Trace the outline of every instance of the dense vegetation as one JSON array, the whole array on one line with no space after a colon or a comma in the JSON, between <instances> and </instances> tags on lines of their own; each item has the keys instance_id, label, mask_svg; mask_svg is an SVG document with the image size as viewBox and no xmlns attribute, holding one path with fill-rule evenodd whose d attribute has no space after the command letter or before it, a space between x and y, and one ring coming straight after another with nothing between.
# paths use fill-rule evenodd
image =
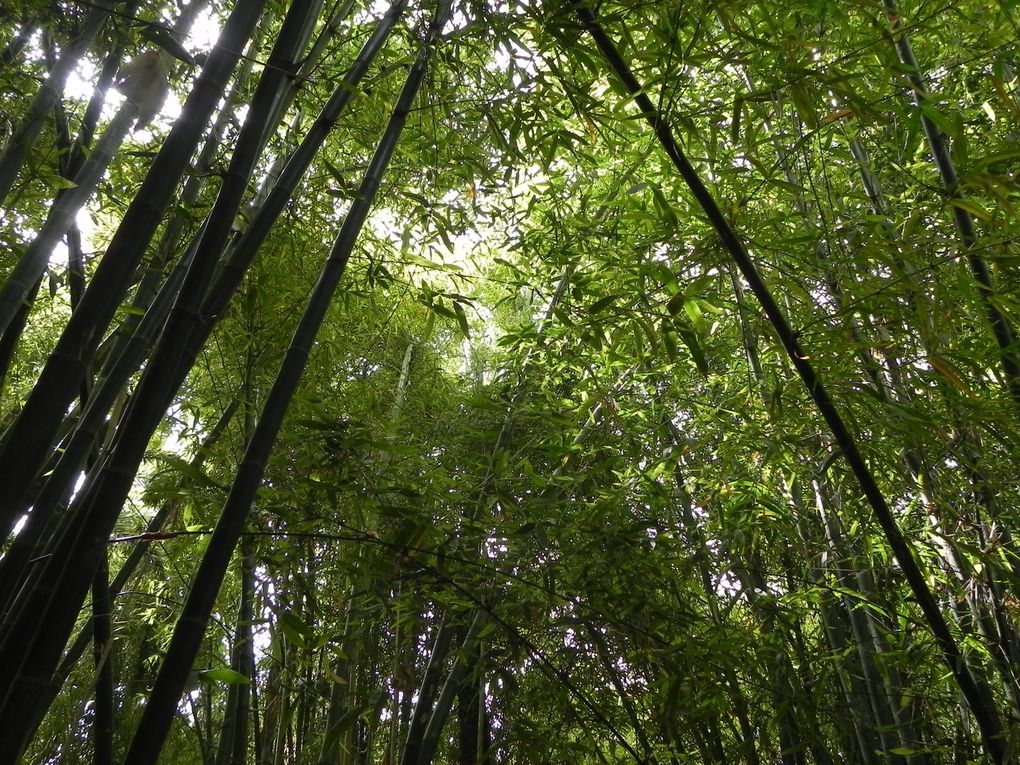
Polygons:
<instances>
[{"instance_id":1,"label":"dense vegetation","mask_svg":"<svg viewBox=\"0 0 1020 765\"><path fill-rule=\"evenodd\" d=\"M198 763L209 765L501 763L1008 763L1020 758L1020 582L1015 532L1020 495L1020 256L1020 102L1018 13L1011 3L968 0L738 2L414 0L236 0L25 0L0 9L0 541L0 763Z\"/></svg>"}]
</instances>

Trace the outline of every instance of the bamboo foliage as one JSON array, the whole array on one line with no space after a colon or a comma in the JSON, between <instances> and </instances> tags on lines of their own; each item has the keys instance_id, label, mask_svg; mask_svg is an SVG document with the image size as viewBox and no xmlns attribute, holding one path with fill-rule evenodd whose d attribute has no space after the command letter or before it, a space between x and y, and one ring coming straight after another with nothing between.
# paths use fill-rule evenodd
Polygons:
<instances>
[{"instance_id":1,"label":"bamboo foliage","mask_svg":"<svg viewBox=\"0 0 1020 765\"><path fill-rule=\"evenodd\" d=\"M3 371L0 446L0 761L340 765L457 763L1007 763L1015 759L1020 698L1015 527L1016 481L1016 129L1018 110L1015 21L1006 6L830 3L498 3L487 0L361 0L51 6L32 1L0 14L0 191L0 367ZM140 61L167 63L168 106L145 131L130 128L155 102L134 90L120 110L102 106L125 57L148 51Z\"/></svg>"}]
</instances>

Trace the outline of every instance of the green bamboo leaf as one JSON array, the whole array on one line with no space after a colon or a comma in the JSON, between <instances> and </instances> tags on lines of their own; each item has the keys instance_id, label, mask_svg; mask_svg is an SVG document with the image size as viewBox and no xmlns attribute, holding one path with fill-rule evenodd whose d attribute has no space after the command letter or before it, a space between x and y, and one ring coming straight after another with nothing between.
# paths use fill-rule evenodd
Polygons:
<instances>
[{"instance_id":1,"label":"green bamboo leaf","mask_svg":"<svg viewBox=\"0 0 1020 765\"><path fill-rule=\"evenodd\" d=\"M671 228L675 228L679 225L679 221L675 212L659 186L653 184L651 187L656 211L661 221Z\"/></svg>"},{"instance_id":2,"label":"green bamboo leaf","mask_svg":"<svg viewBox=\"0 0 1020 765\"><path fill-rule=\"evenodd\" d=\"M683 308L695 329L700 332L706 331L707 326L707 322L701 309L699 302L695 299L688 299L683 302Z\"/></svg>"},{"instance_id":3,"label":"green bamboo leaf","mask_svg":"<svg viewBox=\"0 0 1020 765\"><path fill-rule=\"evenodd\" d=\"M686 293L683 291L678 291L671 297L666 306L667 310L670 315L675 316L683 310L686 299Z\"/></svg>"},{"instance_id":4,"label":"green bamboo leaf","mask_svg":"<svg viewBox=\"0 0 1020 765\"><path fill-rule=\"evenodd\" d=\"M441 302L437 300L429 306L432 311L440 315L455 321L459 321L458 317L455 311L447 307Z\"/></svg>"},{"instance_id":5,"label":"green bamboo leaf","mask_svg":"<svg viewBox=\"0 0 1020 765\"><path fill-rule=\"evenodd\" d=\"M198 674L201 679L208 682L213 682L228 685L249 685L251 681L248 677L228 667L221 667L200 671Z\"/></svg>"},{"instance_id":6,"label":"green bamboo leaf","mask_svg":"<svg viewBox=\"0 0 1020 765\"><path fill-rule=\"evenodd\" d=\"M455 317L458 324L465 339L470 339L470 331L467 317L462 304L458 300L453 303Z\"/></svg>"},{"instance_id":7,"label":"green bamboo leaf","mask_svg":"<svg viewBox=\"0 0 1020 765\"><path fill-rule=\"evenodd\" d=\"M296 645L304 645L307 639L314 635L314 630L293 613L289 612L282 615L279 621L279 625L290 642Z\"/></svg>"},{"instance_id":8,"label":"green bamboo leaf","mask_svg":"<svg viewBox=\"0 0 1020 765\"><path fill-rule=\"evenodd\" d=\"M675 330L665 318L660 321L660 335L664 345L667 357L674 358L678 355L677 334Z\"/></svg>"},{"instance_id":9,"label":"green bamboo leaf","mask_svg":"<svg viewBox=\"0 0 1020 765\"><path fill-rule=\"evenodd\" d=\"M952 198L948 201L952 206L965 211L977 218L983 221L987 221L992 220L993 216L989 211L979 204L970 199L962 198Z\"/></svg>"},{"instance_id":10,"label":"green bamboo leaf","mask_svg":"<svg viewBox=\"0 0 1020 765\"><path fill-rule=\"evenodd\" d=\"M589 314L596 314L614 303L619 296L620 295L615 294L609 295L598 300L586 309Z\"/></svg>"},{"instance_id":11,"label":"green bamboo leaf","mask_svg":"<svg viewBox=\"0 0 1020 765\"><path fill-rule=\"evenodd\" d=\"M920 103L919 107L923 116L930 120L941 132L951 136L954 134L954 128L952 122L944 115L929 101L925 100Z\"/></svg>"},{"instance_id":12,"label":"green bamboo leaf","mask_svg":"<svg viewBox=\"0 0 1020 765\"><path fill-rule=\"evenodd\" d=\"M978 398L965 380L963 374L952 362L947 359L930 354L927 358L933 369L952 384L956 388L970 398L976 401Z\"/></svg>"}]
</instances>

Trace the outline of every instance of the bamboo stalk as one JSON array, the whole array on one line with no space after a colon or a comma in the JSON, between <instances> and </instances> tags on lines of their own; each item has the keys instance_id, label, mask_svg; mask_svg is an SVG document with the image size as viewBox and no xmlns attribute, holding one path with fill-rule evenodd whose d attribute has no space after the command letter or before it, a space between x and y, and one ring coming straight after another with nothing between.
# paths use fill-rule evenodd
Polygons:
<instances>
[{"instance_id":1,"label":"bamboo stalk","mask_svg":"<svg viewBox=\"0 0 1020 765\"><path fill-rule=\"evenodd\" d=\"M19 465L34 476L55 430L75 393L92 352L98 343L100 330L111 318L142 253L155 230L208 119L240 57L239 53L263 12L264 0L243 0L235 5L219 40L171 132L108 249L106 257L70 321L10 436L0 459L5 477L19 474L9 468ZM2 737L0 761L15 759L27 743L29 733L21 723L32 716L32 710L58 663L60 652L71 631L108 536L110 528L89 524L85 514L80 525L67 534L62 547L69 555L50 560L0 645L0 688L5 689L0 710L0 727L15 734ZM4 504L5 532L21 508ZM33 416L46 414L47 424L42 428Z\"/></svg>"},{"instance_id":2,"label":"bamboo stalk","mask_svg":"<svg viewBox=\"0 0 1020 765\"><path fill-rule=\"evenodd\" d=\"M264 6L265 0L244 0L238 3L184 106L181 115L168 136L112 240L78 308L71 317L17 420L9 431L0 454L0 473L12 481L11 492L0 499L0 537L5 538L22 511L20 501L38 473L59 425L76 394L89 363L132 278L184 172L208 120L240 58L240 53Z\"/></svg>"},{"instance_id":3,"label":"bamboo stalk","mask_svg":"<svg viewBox=\"0 0 1020 765\"><path fill-rule=\"evenodd\" d=\"M413 102L425 77L429 54L450 10L449 1L442 3L433 20L421 51L411 68L383 135L324 266L267 399L199 568L151 694L127 754L127 760L134 765L152 765L156 761L170 727L188 673L196 655L231 556L242 531L285 414L296 390L317 335L397 144Z\"/></svg>"},{"instance_id":4,"label":"bamboo stalk","mask_svg":"<svg viewBox=\"0 0 1020 765\"><path fill-rule=\"evenodd\" d=\"M855 438L845 424L793 330L740 239L680 147L667 124L661 117L611 40L599 24L589 7L575 2L573 7L584 28L589 32L611 68L632 96L660 143L699 203L769 319L791 362L827 424L869 503L892 551L942 652L944 660L962 692L981 732L986 750L996 763L1006 762L1005 742L995 703L987 684L972 672L945 619L930 589L916 553L901 531L884 496L859 449Z\"/></svg>"},{"instance_id":5,"label":"bamboo stalk","mask_svg":"<svg viewBox=\"0 0 1020 765\"><path fill-rule=\"evenodd\" d=\"M913 51L895 0L882 0L882 5L889 19L896 49L912 89L914 101L920 111L921 122L928 142L933 162L939 174L950 203L954 223L958 232L961 248L965 255L989 324L999 348L1000 362L1006 387L1016 405L1020 407L1020 349L1016 344L1015 331L1006 315L996 305L996 291L988 266L978 251L978 237L972 214L962 206L951 203L965 199L945 138L937 126L923 110L930 101L927 86Z\"/></svg>"},{"instance_id":6,"label":"bamboo stalk","mask_svg":"<svg viewBox=\"0 0 1020 765\"><path fill-rule=\"evenodd\" d=\"M53 250L74 223L76 215L89 199L113 158L138 116L138 106L126 99L73 180L74 185L58 197L39 232L24 252L0 291L0 332L6 332L44 271Z\"/></svg>"},{"instance_id":7,"label":"bamboo stalk","mask_svg":"<svg viewBox=\"0 0 1020 765\"><path fill-rule=\"evenodd\" d=\"M47 119L61 97L67 78L94 40L110 15L111 9L99 3L92 4L74 39L64 50L29 106L28 110L0 157L0 205L4 202L19 174L28 153L34 145Z\"/></svg>"}]
</instances>

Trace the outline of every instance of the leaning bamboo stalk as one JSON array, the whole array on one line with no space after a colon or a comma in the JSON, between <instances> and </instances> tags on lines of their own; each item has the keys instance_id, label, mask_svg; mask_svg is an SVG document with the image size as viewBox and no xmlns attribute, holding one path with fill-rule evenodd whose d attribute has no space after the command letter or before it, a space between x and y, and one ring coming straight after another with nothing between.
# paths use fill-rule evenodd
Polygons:
<instances>
[{"instance_id":1,"label":"leaning bamboo stalk","mask_svg":"<svg viewBox=\"0 0 1020 765\"><path fill-rule=\"evenodd\" d=\"M300 48L296 42L297 34L318 7L318 0L303 0L292 5L271 56L253 101L252 118L247 121L231 163L227 181L220 190L220 194L188 265L184 282L176 296L176 303L167 328L135 396L135 404L129 409L121 428L132 438L121 438L118 444L119 451L103 466L106 473L114 472L125 461L117 459L122 451L131 451L133 445L140 456L161 414L162 395L153 396L146 384L176 366L176 357L166 350L168 333L173 339L172 323L183 315L187 321L201 299L206 280L229 233L230 226L262 146L266 128L264 120L282 91L291 62L300 56ZM59 481L53 481L48 504L35 503L36 526L46 522L55 509L54 500L58 501L69 485L89 443L88 431L80 428L72 439L73 457L66 461ZM118 485L112 480L90 481L89 490L97 489L101 497L88 496L86 501L102 503L104 497L117 491ZM137 422L139 414L153 419L152 427L147 430ZM107 408L99 406L92 411L101 419ZM74 513L64 515L72 524L78 520ZM133 471L128 468L118 471L121 477ZM186 339L186 333L178 332L177 337ZM115 500L111 507L120 507Z\"/></svg>"},{"instance_id":2,"label":"leaning bamboo stalk","mask_svg":"<svg viewBox=\"0 0 1020 765\"><path fill-rule=\"evenodd\" d=\"M52 514L60 511L60 505L70 493L79 468L104 420L105 414L129 376L136 368L155 331L160 327L171 303L177 299L177 340L187 337L195 318L196 296L202 292L205 276L210 269L208 263L198 279L189 264L200 242L210 243L203 234L188 255L180 261L131 339L127 342L90 404L57 464L36 500L26 528L15 542L17 555L11 556L0 568L3 580L10 582L27 574L18 572L17 566L25 564L36 545L46 538L43 534ZM176 355L157 352L134 398L148 403L132 408L122 428L130 437L119 442L115 461L106 465L104 469L113 469L127 481L112 487L108 483L103 486L102 502L112 511L122 503L130 484L128 477L134 473L149 438L166 408L165 403L181 383L188 367L176 364ZM247 143L239 141L239 152L246 147L250 161L253 148L264 145L265 127L254 120L246 126ZM267 86L259 85L265 101L274 99L285 69L285 61L282 66L268 68ZM242 180L250 173L249 161L232 163L236 187L245 185ZM185 271L192 275L190 310L188 301L178 300ZM77 507L81 505L95 487L90 476ZM398 14L392 14L382 26L387 34ZM299 54L295 51L281 53L277 58L293 59ZM217 247L208 249L207 258L210 263L218 251ZM367 68L369 57L362 60L359 77ZM300 14L295 14L293 25L300 25ZM218 217L231 221L233 217L224 213ZM171 372L180 368L180 376L175 378ZM10 586L8 590L12 598L17 589ZM273 113L267 102L264 114ZM113 523L111 515L104 523ZM212 325L206 324L206 334Z\"/></svg>"},{"instance_id":3,"label":"leaning bamboo stalk","mask_svg":"<svg viewBox=\"0 0 1020 765\"><path fill-rule=\"evenodd\" d=\"M133 398L133 402L119 429L128 435L122 437L106 469L118 471L122 475L133 472L132 463L137 466L149 438L165 411L165 399L172 394L173 371L178 367L177 360L188 334L209 275L224 244L262 147L267 129L265 122L287 79L287 73L300 54L297 33L318 6L318 0L302 0L292 5L252 102L251 116L241 133L225 181L197 241L186 258L186 273L179 289L161 291L166 297L175 296L173 308ZM118 359L121 378L136 366L139 351L144 349L143 338L136 338L133 345L135 359ZM65 469L56 488L66 492L68 473ZM103 497L108 498L117 490L105 482ZM53 505L37 503L37 511L50 512ZM79 460L83 452L72 437L75 455Z\"/></svg>"},{"instance_id":4,"label":"leaning bamboo stalk","mask_svg":"<svg viewBox=\"0 0 1020 765\"><path fill-rule=\"evenodd\" d=\"M74 186L58 197L38 234L26 249L0 291L0 332L7 331L21 306L26 300L45 269L52 251L75 222L75 217L90 197L138 116L138 105L126 99L104 132L73 181Z\"/></svg>"},{"instance_id":5,"label":"leaning bamboo stalk","mask_svg":"<svg viewBox=\"0 0 1020 765\"><path fill-rule=\"evenodd\" d=\"M883 751L912 748L916 742L916 737L909 722L895 703L890 706L889 699L897 700L904 695L904 689L894 681L893 672L879 673L872 653L862 652L860 658L864 681L875 690L869 697ZM866 350L868 345L862 323L852 312L846 315L846 301L844 292L835 270L821 245L817 241L814 246L815 259L822 268L822 280L832 302L834 316L844 316L843 321L854 342L853 347L878 396L885 401L891 394L879 363ZM812 231L810 210L787 152L776 137L771 119L767 115L762 120L772 140L777 159L786 180L794 190L794 204L801 217L802 226L808 235ZM863 650L861 624L862 614L848 607L847 612L859 650ZM814 478L820 510L823 506L825 475L819 474ZM750 74L741 69L744 81L753 90L754 84ZM865 182L865 189L870 198L877 188ZM832 549L838 553L835 540L826 535ZM738 280L733 280L740 293ZM884 693L880 695L879 688L884 688ZM777 112L782 108L777 102Z\"/></svg>"},{"instance_id":6,"label":"leaning bamboo stalk","mask_svg":"<svg viewBox=\"0 0 1020 765\"><path fill-rule=\"evenodd\" d=\"M969 616L957 609L958 622L963 630L973 632L972 622L979 627L980 638L986 643L991 660L1014 713L1020 710L1020 689L1010 655L1016 653L1015 632L1007 620L992 620L980 597L982 588L972 579L965 557L953 536L944 530L944 520L937 511L939 491L938 479L926 465L924 451L914 437L909 437L902 458L928 511L933 543L950 578L957 585L949 600L957 608L965 601L970 611ZM893 241L898 241L898 236L886 215L883 193L871 166L867 152L860 139L850 140L850 148L873 213L881 218L882 227ZM904 362L893 353L888 351L882 354L888 381L876 382L876 390L881 400L908 404L912 398L903 379ZM930 357L937 355L928 339L933 336L931 312L919 308L924 298L909 261L904 259L901 266L908 277L908 299L922 325L920 335L922 347ZM989 580L988 594L991 608L998 611L1002 601L994 595L996 589L992 571L997 567L993 564L986 567ZM981 451L967 428L960 429L962 443ZM892 346L888 332L880 326L880 341L887 346ZM1010 530L1002 525L1005 537L1010 538ZM959 463L966 464L970 461L965 455ZM993 511L992 517L1002 517ZM994 510L982 501L988 510Z\"/></svg>"},{"instance_id":7,"label":"leaning bamboo stalk","mask_svg":"<svg viewBox=\"0 0 1020 765\"><path fill-rule=\"evenodd\" d=\"M26 325L31 305L34 301L43 281L39 279L35 284L26 299L21 305L6 332L0 335L0 406L4 399L4 389L21 335ZM7 415L4 411L0 410L0 424ZM0 437L4 429L0 427Z\"/></svg>"},{"instance_id":8,"label":"leaning bamboo stalk","mask_svg":"<svg viewBox=\"0 0 1020 765\"><path fill-rule=\"evenodd\" d=\"M334 97L323 111L323 115L317 123L320 129L316 132L313 140L302 144L304 151L302 159L307 161L288 164L289 172L285 171L291 189L296 186L319 146L342 109L349 101L353 90L352 85L361 79L367 71L368 67L392 28L403 9L404 0L400 0L363 48L358 60L352 68L347 79L337 90L335 95L345 93L345 97ZM112 528L119 508L130 485L134 470L121 463L116 472L122 480L119 488L106 486L105 499L98 506L106 508L102 520L97 520L93 514L91 523L99 523L101 528ZM117 363L118 377L125 377L137 362L137 356L147 344L146 333L138 332ZM97 469L83 488L73 513L83 512L83 508L94 507L93 498L86 504L94 488L92 484L98 471ZM74 472L69 466L76 460L80 460L90 443L83 440L76 445L60 473L62 479ZM142 446L132 451L139 460L154 424L145 431L137 421L127 430L135 435ZM69 485L66 480L52 482L49 487L55 493L46 497L46 507L50 507L55 497L64 496ZM96 410L88 419L91 427L98 427L102 420L101 410L104 404L95 399ZM162 293L171 301L177 294L177 288L165 284ZM166 396L170 396L188 371L184 367L181 377L167 389ZM289 191L285 199L283 194L276 194L276 202L281 210L289 195ZM161 399L155 408L157 421L165 407ZM150 311L152 320L150 324L154 329L159 323L159 315ZM105 534L95 534L93 544L98 545L103 537L109 535ZM201 335L203 339L211 329L213 322L204 324L205 333ZM178 272L187 266L187 258L178 267ZM80 428L84 439L90 428ZM266 224L262 230L263 239L269 228ZM261 239L251 247L253 255ZM74 546L73 540L65 540L65 545ZM129 352L135 355L134 360L127 357ZM116 389L107 389L107 393L116 393ZM143 323L151 321L148 314ZM249 232L256 228L253 224ZM79 529L81 524L76 519ZM36 509L42 509L41 504Z\"/></svg>"},{"instance_id":9,"label":"leaning bamboo stalk","mask_svg":"<svg viewBox=\"0 0 1020 765\"><path fill-rule=\"evenodd\" d=\"M159 540L162 529L181 509L182 500L179 496L164 502L147 524L138 538L131 538L132 549L109 584L112 599L122 592L142 561L143 557L153 542ZM188 467L195 472L201 468L210 449L219 441L240 404L240 399L236 397L231 399L190 462ZM53 696L57 693L81 657L92 638L91 624L86 623L65 654L52 683ZM185 479L184 486L189 482Z\"/></svg>"},{"instance_id":10,"label":"leaning bamboo stalk","mask_svg":"<svg viewBox=\"0 0 1020 765\"><path fill-rule=\"evenodd\" d=\"M353 10L354 0L344 0L336 6L323 24L317 37L301 60L300 67L290 80L288 87L276 105L272 121L274 125L278 122L290 111L295 98L320 65L331 43L334 43L337 31ZM318 11L315 16L309 18L308 23L299 38L302 50L308 45L318 19ZM256 194L255 204L259 203L261 194ZM269 191L265 186L260 192ZM295 121L299 121L299 113L295 117ZM270 178L274 174L270 170ZM267 184L272 182L267 178Z\"/></svg>"},{"instance_id":11,"label":"leaning bamboo stalk","mask_svg":"<svg viewBox=\"0 0 1020 765\"><path fill-rule=\"evenodd\" d=\"M143 765L155 763L170 727L189 672L198 650L231 556L241 534L285 414L299 383L316 337L328 310L397 144L416 96L425 77L430 52L450 10L449 1L442 3L431 24L424 44L408 75L384 133L320 275L267 399L246 450L220 517L194 579L163 663L127 755L127 761Z\"/></svg>"},{"instance_id":12,"label":"leaning bamboo stalk","mask_svg":"<svg viewBox=\"0 0 1020 765\"><path fill-rule=\"evenodd\" d=\"M208 171L221 144L223 134L232 116L232 108L243 92L251 72L252 62L261 40L257 33L251 40L224 106L220 111L179 197L176 210L163 229L153 258L141 275L131 303L132 312L117 331L110 335L97 350L97 358L103 359L103 366L98 375L99 382L93 392L89 405L99 407L98 400L103 400L106 412L127 384L129 377L137 371L143 357L163 325L177 296L198 242L192 242L164 280L164 269L179 246L187 224L187 215L182 211L193 207L208 178ZM87 410L76 423L72 438L61 445L60 463L68 458L68 453L77 449L74 440L80 430L91 431L93 437L102 423L102 415L98 409L91 413ZM48 477L40 496L51 482L66 484L66 475L59 479L60 467L47 472ZM48 503L29 496L24 505L49 507ZM188 9L204 7L204 0L195 0ZM176 26L185 27L183 14ZM67 465L73 474L78 470Z\"/></svg>"},{"instance_id":13,"label":"leaning bamboo stalk","mask_svg":"<svg viewBox=\"0 0 1020 765\"><path fill-rule=\"evenodd\" d=\"M162 230L153 257L141 273L131 304L135 311L125 319L122 328L108 338L96 353L98 357L104 358L106 367L119 356L128 334L134 332L143 314L166 287L161 285L165 268L179 248L189 221L188 211L194 208L210 176L210 170L221 147L223 136L233 117L235 107L244 96L251 73L253 62L261 44L261 35L257 30L250 41L227 96L183 186L174 211ZM203 5L201 1L191 5Z\"/></svg>"},{"instance_id":14,"label":"leaning bamboo stalk","mask_svg":"<svg viewBox=\"0 0 1020 765\"><path fill-rule=\"evenodd\" d=\"M23 507L32 506L34 512L46 512L56 503L63 502L70 493L88 446L80 443L82 432L92 441L103 426L106 413L124 390L131 375L137 371L143 357L164 324L183 281L198 242L193 242L163 280L163 270L180 243L185 229L187 216L181 210L193 206L206 182L208 169L220 147L222 136L230 120L231 108L245 87L259 39L257 34L251 41L224 107L220 112L178 200L177 210L163 229L154 258L142 274L131 303L132 311L118 330L107 338L97 351L97 357L105 360L87 408L77 419L72 435L62 443L57 467L44 469L48 478L38 494L22 500ZM25 526L14 543L16 547L29 526ZM61 499L43 495L56 490ZM0 565L0 582L4 581L4 566ZM201 6L205 3L198 1L188 7Z\"/></svg>"},{"instance_id":15,"label":"leaning bamboo stalk","mask_svg":"<svg viewBox=\"0 0 1020 765\"><path fill-rule=\"evenodd\" d=\"M165 319L179 288L190 260L186 254L171 273L160 292L115 361L109 368L84 405L73 432L61 445L59 456L38 492L24 502L32 507L23 525L0 564L0 624L24 585L33 574L30 560L41 566L46 560L46 545L51 539L89 453L101 441L102 431L108 425L107 418L118 399L126 395L125 387Z\"/></svg>"},{"instance_id":16,"label":"leaning bamboo stalk","mask_svg":"<svg viewBox=\"0 0 1020 765\"><path fill-rule=\"evenodd\" d=\"M96 83L95 90L82 117L78 137L70 147L70 152L61 157L60 167L64 178L74 179L85 161L85 151L92 143L96 126L106 99L106 93L113 82L121 62L124 46L120 43L108 54ZM150 264L140 280L132 307L145 309L155 289L152 283L160 277L162 263L169 259L167 242L172 241L175 247L183 226L183 215L177 212L165 229L157 250L160 269ZM38 280L35 286L21 303L16 315L3 335L4 346L0 352L0 381L5 380L10 360L8 354L13 354L38 289ZM73 220L68 234L69 264L69 281L72 294L77 288L83 293L85 287L83 270L79 258L70 257L76 253L70 238L76 230ZM173 37L183 38L200 10L207 4L207 0L193 0L174 23ZM179 201L179 207L185 208L193 201L204 179L201 175L189 177ZM222 109L217 124L205 144L218 148L217 138L229 113L227 109ZM119 11L123 15L132 15L139 1L132 0ZM124 329L133 329L137 322L137 314L132 314L124 322ZM204 167L201 158L195 166ZM121 337L123 333L117 333L114 338ZM196 192L188 196L191 188ZM231 95L237 90L236 85Z\"/></svg>"},{"instance_id":17,"label":"leaning bamboo stalk","mask_svg":"<svg viewBox=\"0 0 1020 765\"><path fill-rule=\"evenodd\" d=\"M85 160L85 151L93 142L96 126L106 99L106 92L113 83L123 52L123 44L118 44L107 56L97 80L95 89L82 117L77 138L69 146L70 150L60 156L59 169L64 178L73 179L80 171ZM0 398L11 360L20 339L39 288L40 279L36 279L28 293L24 295L14 316L5 323L3 334L3 346L0 350ZM68 257L69 285L76 305L84 289L84 278L80 255L80 246L74 247L80 239L73 221L68 234ZM57 112L58 150L67 150L70 139L65 113L60 108ZM122 13L131 15L135 12L139 0L133 0L124 6ZM64 190L58 193L57 202L68 192ZM76 290L81 290L76 298Z\"/></svg>"},{"instance_id":18,"label":"leaning bamboo stalk","mask_svg":"<svg viewBox=\"0 0 1020 765\"><path fill-rule=\"evenodd\" d=\"M96 128L106 102L107 92L114 82L122 63L126 40L118 38L106 56L96 79L93 93L82 115L77 137L71 145L69 153L61 158L61 170L65 177L72 178L77 173L85 159L85 153L92 145L95 135ZM181 15L175 23L175 28L180 32L186 31L193 20L192 8L202 5L207 0L195 0ZM122 17L135 15L142 0L129 0L117 12ZM71 173L66 174L65 169Z\"/></svg>"},{"instance_id":19,"label":"leaning bamboo stalk","mask_svg":"<svg viewBox=\"0 0 1020 765\"><path fill-rule=\"evenodd\" d=\"M405 765L431 765L435 755L443 729L451 711L456 694L467 679L472 669L469 663L473 654L477 655L478 634L487 617L485 610L477 609L449 670L446 679L436 700L413 757L409 762L405 756Z\"/></svg>"},{"instance_id":20,"label":"leaning bamboo stalk","mask_svg":"<svg viewBox=\"0 0 1020 765\"><path fill-rule=\"evenodd\" d=\"M14 428L0 458L5 476L18 475L18 470L31 471L34 476L65 410L75 395L86 366L135 269L160 220L195 146L239 59L241 49L261 16L265 0L242 0L232 10L220 38L168 138L133 201L77 311L73 315ZM77 552L75 559L55 560L32 593L30 607L19 611L15 628L8 631L0 648L0 688L6 689L0 709L0 728L19 733L2 737L0 760L16 758L28 741L19 722L39 696L39 687L55 669L63 644L71 631L109 530L83 524L68 536L65 549ZM1 515L6 533L21 508L5 504ZM47 419L45 425L34 420L36 416Z\"/></svg>"},{"instance_id":21,"label":"leaning bamboo stalk","mask_svg":"<svg viewBox=\"0 0 1020 765\"><path fill-rule=\"evenodd\" d=\"M662 118L610 38L598 23L589 6L574 2L573 7L583 26L592 37L611 68L635 101L663 148L702 208L766 314L790 360L824 419L867 500L941 650L945 662L964 696L981 732L985 748L995 763L1004 763L1007 756L997 709L988 685L972 672L932 593L913 547L904 536L856 441L822 383L813 365L801 347L798 335L792 328L740 239L675 139L669 126Z\"/></svg>"},{"instance_id":22,"label":"leaning bamboo stalk","mask_svg":"<svg viewBox=\"0 0 1020 765\"><path fill-rule=\"evenodd\" d=\"M76 312L71 317L0 452L0 474L17 479L20 489L0 499L0 537L6 537L21 512L20 498L39 471L59 424L76 394L87 367L160 222L208 120L240 58L240 53L263 9L266 0L246 0L236 5L219 40L183 107L181 118L176 122L118 228Z\"/></svg>"},{"instance_id":23,"label":"leaning bamboo stalk","mask_svg":"<svg viewBox=\"0 0 1020 765\"><path fill-rule=\"evenodd\" d=\"M267 134L274 126L275 107L284 93L290 76L297 67L304 45L302 31L319 10L322 0L296 0L290 7L253 97L248 116L239 136L222 185L197 242L194 256L175 304L138 389L141 411L135 418L150 419L154 428L162 414L164 400L173 393L169 388L197 316L209 280L228 240L256 164L265 147Z\"/></svg>"},{"instance_id":24,"label":"leaning bamboo stalk","mask_svg":"<svg viewBox=\"0 0 1020 765\"><path fill-rule=\"evenodd\" d=\"M229 252L227 263L214 281L197 316L193 316L193 329L186 349L173 374L165 378L161 402L153 410L158 418L164 410L169 400L189 371L191 362L211 332L275 221L286 205L334 124L357 90L355 86L365 75L405 8L407 0L396 0L362 48L356 60L289 161L259 212L246 232ZM123 500L130 483L122 485L112 506ZM133 451L136 467L145 441ZM145 423L148 433L155 427L155 420ZM134 473L131 469L121 467L121 474ZM135 430L141 433L142 429L137 420ZM112 525L112 518L103 522ZM154 397L149 405L157 403Z\"/></svg>"},{"instance_id":25,"label":"leaning bamboo stalk","mask_svg":"<svg viewBox=\"0 0 1020 765\"><path fill-rule=\"evenodd\" d=\"M920 118L929 146L933 163L938 171L950 204L954 223L987 319L999 348L1000 360L1005 385L1016 405L1020 407L1020 349L1016 345L1016 334L1008 318L996 304L997 294L988 265L978 252L978 237L973 217L963 204L966 200L944 136L925 110L930 101L926 82L919 67L895 0L881 0L889 21L896 49L912 91L914 101L920 112Z\"/></svg>"},{"instance_id":26,"label":"leaning bamboo stalk","mask_svg":"<svg viewBox=\"0 0 1020 765\"><path fill-rule=\"evenodd\" d=\"M224 260L204 300L201 311L206 327L211 327L223 312L276 221L285 208L337 120L358 92L357 86L364 77L405 8L408 0L395 0L357 55L356 59L322 109L296 150L287 161L277 181L245 233L229 248ZM189 350L195 354L208 333L208 329L193 336Z\"/></svg>"},{"instance_id":27,"label":"leaning bamboo stalk","mask_svg":"<svg viewBox=\"0 0 1020 765\"><path fill-rule=\"evenodd\" d=\"M61 97L68 76L91 45L111 13L111 9L100 4L90 5L89 12L78 31L75 38L64 50L29 106L26 115L16 129L8 145L0 156L0 205L5 200L20 172L28 153L34 145L47 119Z\"/></svg>"},{"instance_id":28,"label":"leaning bamboo stalk","mask_svg":"<svg viewBox=\"0 0 1020 765\"><path fill-rule=\"evenodd\" d=\"M96 91L90 101L81 122L78 138L70 147L70 152L61 156L59 166L63 178L74 178L81 168L84 160L84 147L91 146L97 121L105 99L105 90L111 84L120 56L119 49L110 54L98 81ZM3 388L10 365L40 287L41 274L21 301L14 315L7 323L0 346L0 400L2 400ZM73 220L67 233L68 263L68 282L72 301L76 306L85 288L85 281L81 250L81 236ZM58 123L58 150L66 150L68 137L66 115L60 109ZM56 201L58 205L66 191L59 192Z\"/></svg>"}]
</instances>

